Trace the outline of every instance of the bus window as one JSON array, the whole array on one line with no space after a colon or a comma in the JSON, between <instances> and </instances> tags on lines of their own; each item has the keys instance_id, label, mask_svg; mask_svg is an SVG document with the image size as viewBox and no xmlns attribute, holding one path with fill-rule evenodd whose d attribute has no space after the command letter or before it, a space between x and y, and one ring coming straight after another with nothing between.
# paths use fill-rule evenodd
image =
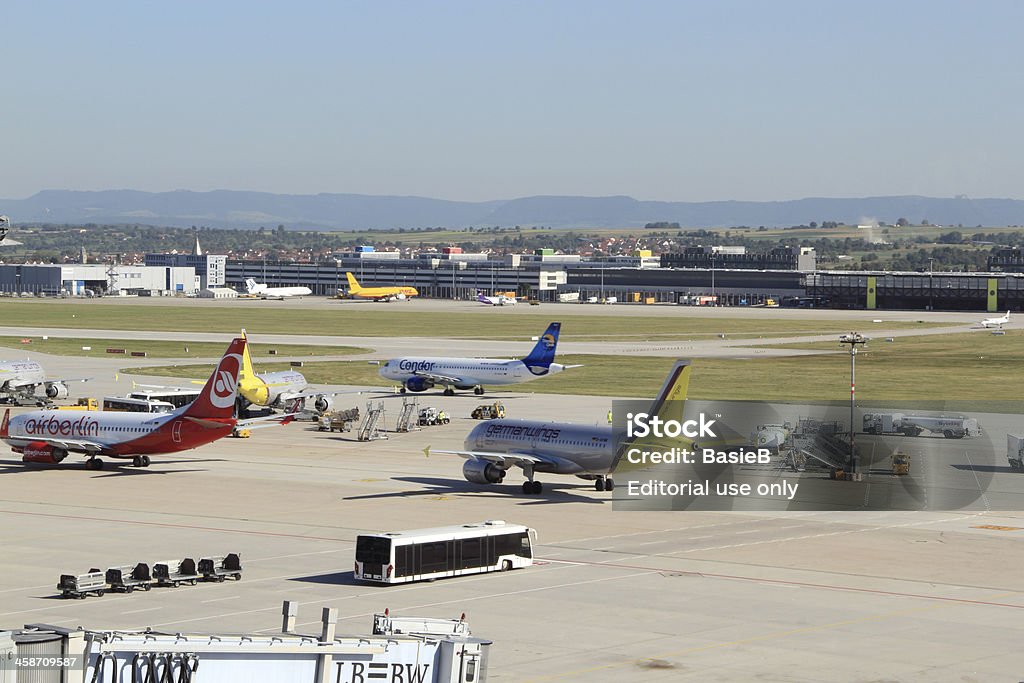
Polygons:
<instances>
[{"instance_id":1,"label":"bus window","mask_svg":"<svg viewBox=\"0 0 1024 683\"><path fill-rule=\"evenodd\" d=\"M361 563L384 565L390 563L391 547L391 543L390 539L371 536L360 536L357 541L356 552L356 560Z\"/></svg>"},{"instance_id":2,"label":"bus window","mask_svg":"<svg viewBox=\"0 0 1024 683\"><path fill-rule=\"evenodd\" d=\"M168 413L173 412L174 406L167 402L115 397L105 397L103 400L103 411L109 411L151 413Z\"/></svg>"}]
</instances>

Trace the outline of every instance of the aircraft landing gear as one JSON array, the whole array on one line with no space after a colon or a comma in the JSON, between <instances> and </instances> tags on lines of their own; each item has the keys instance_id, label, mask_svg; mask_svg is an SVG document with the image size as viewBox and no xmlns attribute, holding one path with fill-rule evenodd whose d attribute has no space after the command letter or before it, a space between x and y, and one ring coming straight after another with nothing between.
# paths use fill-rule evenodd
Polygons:
<instances>
[{"instance_id":1,"label":"aircraft landing gear","mask_svg":"<svg viewBox=\"0 0 1024 683\"><path fill-rule=\"evenodd\" d=\"M454 396L455 393L453 388L450 386L446 386L444 390L444 395L447 396Z\"/></svg>"},{"instance_id":2,"label":"aircraft landing gear","mask_svg":"<svg viewBox=\"0 0 1024 683\"><path fill-rule=\"evenodd\" d=\"M87 469L93 470L95 471L102 470L104 466L104 461L99 458L94 457L87 460L85 465Z\"/></svg>"},{"instance_id":3,"label":"aircraft landing gear","mask_svg":"<svg viewBox=\"0 0 1024 683\"><path fill-rule=\"evenodd\" d=\"M399 389L399 393L404 394L408 391L404 385Z\"/></svg>"},{"instance_id":4,"label":"aircraft landing gear","mask_svg":"<svg viewBox=\"0 0 1024 683\"><path fill-rule=\"evenodd\" d=\"M610 477L599 477L594 481L595 490L600 491L612 491L614 488L614 480Z\"/></svg>"},{"instance_id":5,"label":"aircraft landing gear","mask_svg":"<svg viewBox=\"0 0 1024 683\"><path fill-rule=\"evenodd\" d=\"M150 466L151 462L150 458L147 454L142 456L137 456L133 457L133 466L142 468Z\"/></svg>"},{"instance_id":6,"label":"aircraft landing gear","mask_svg":"<svg viewBox=\"0 0 1024 683\"><path fill-rule=\"evenodd\" d=\"M543 488L542 483L538 481L525 481L522 485L522 490L524 494L531 495L540 494Z\"/></svg>"},{"instance_id":7,"label":"aircraft landing gear","mask_svg":"<svg viewBox=\"0 0 1024 683\"><path fill-rule=\"evenodd\" d=\"M479 385L478 385L474 387L474 394L477 395L483 395L484 393L484 387Z\"/></svg>"}]
</instances>

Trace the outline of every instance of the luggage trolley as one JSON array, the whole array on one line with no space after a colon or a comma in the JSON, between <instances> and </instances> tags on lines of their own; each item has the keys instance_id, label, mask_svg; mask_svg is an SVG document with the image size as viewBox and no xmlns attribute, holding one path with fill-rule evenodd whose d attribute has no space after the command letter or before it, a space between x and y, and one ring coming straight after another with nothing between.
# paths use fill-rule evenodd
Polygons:
<instances>
[{"instance_id":1,"label":"luggage trolley","mask_svg":"<svg viewBox=\"0 0 1024 683\"><path fill-rule=\"evenodd\" d=\"M156 585L177 587L184 583L188 583L194 586L202 576L198 573L195 560L191 558L185 558L181 560L166 561L153 564L153 575Z\"/></svg>"},{"instance_id":2,"label":"luggage trolley","mask_svg":"<svg viewBox=\"0 0 1024 683\"><path fill-rule=\"evenodd\" d=\"M236 580L241 580L242 568L239 553L231 553L224 556L217 556L199 559L198 570L204 580L221 582L230 577Z\"/></svg>"}]
</instances>

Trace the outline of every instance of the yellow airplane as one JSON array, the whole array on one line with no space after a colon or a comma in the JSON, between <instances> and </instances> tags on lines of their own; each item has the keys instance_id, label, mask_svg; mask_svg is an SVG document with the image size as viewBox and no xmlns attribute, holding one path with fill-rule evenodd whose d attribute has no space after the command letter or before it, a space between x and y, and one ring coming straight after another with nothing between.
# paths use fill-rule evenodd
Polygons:
<instances>
[{"instance_id":1,"label":"yellow airplane","mask_svg":"<svg viewBox=\"0 0 1024 683\"><path fill-rule=\"evenodd\" d=\"M367 287L361 286L351 272L347 272L346 275L349 285L349 295L354 298L371 299L377 301L381 301L404 300L413 296L418 296L418 291L415 287L409 286Z\"/></svg>"},{"instance_id":2,"label":"yellow airplane","mask_svg":"<svg viewBox=\"0 0 1024 683\"><path fill-rule=\"evenodd\" d=\"M304 376L298 372L293 370L256 374L247 343L243 351L241 366L238 376L238 398L242 408L247 409L249 405L282 409L293 408L296 402L303 401L309 406L307 399L312 399L312 407L321 412L326 412L333 407L334 397L342 393L362 393L360 392L331 392L317 391L310 388ZM246 333L243 328L241 336L246 339Z\"/></svg>"}]
</instances>

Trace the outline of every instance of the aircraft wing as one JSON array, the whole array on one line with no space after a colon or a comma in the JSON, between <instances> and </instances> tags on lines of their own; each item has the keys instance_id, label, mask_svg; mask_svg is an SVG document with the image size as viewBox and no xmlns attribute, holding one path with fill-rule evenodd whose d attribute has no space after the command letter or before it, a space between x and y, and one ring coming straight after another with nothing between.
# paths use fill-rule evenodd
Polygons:
<instances>
[{"instance_id":1,"label":"aircraft wing","mask_svg":"<svg viewBox=\"0 0 1024 683\"><path fill-rule=\"evenodd\" d=\"M416 371L412 375L429 379L437 383L457 383L462 381L461 377L448 376L435 373Z\"/></svg>"},{"instance_id":2,"label":"aircraft wing","mask_svg":"<svg viewBox=\"0 0 1024 683\"><path fill-rule=\"evenodd\" d=\"M531 466L540 471L545 471L549 469L563 473L581 472L585 471L578 464L561 457L537 452L516 452L502 453L483 451L449 450L433 450L428 446L423 452L428 456L433 453L457 455L469 460L484 460L495 464L505 469L515 466L522 467Z\"/></svg>"},{"instance_id":3,"label":"aircraft wing","mask_svg":"<svg viewBox=\"0 0 1024 683\"><path fill-rule=\"evenodd\" d=\"M331 391L315 391L311 390L297 393L284 393L278 399L285 402L300 399L312 398L322 396L327 396L332 397L337 395L352 394L362 395L365 391L361 390Z\"/></svg>"},{"instance_id":4,"label":"aircraft wing","mask_svg":"<svg viewBox=\"0 0 1024 683\"><path fill-rule=\"evenodd\" d=\"M280 415L273 415L237 420L236 425L237 428L255 429L273 426L281 426L286 425L295 420L298 407L297 403L290 412Z\"/></svg>"},{"instance_id":5,"label":"aircraft wing","mask_svg":"<svg viewBox=\"0 0 1024 683\"><path fill-rule=\"evenodd\" d=\"M40 439L29 439L34 442L41 441L54 448L60 448L72 452L89 454L102 452L104 445L94 442L42 438Z\"/></svg>"}]
</instances>

